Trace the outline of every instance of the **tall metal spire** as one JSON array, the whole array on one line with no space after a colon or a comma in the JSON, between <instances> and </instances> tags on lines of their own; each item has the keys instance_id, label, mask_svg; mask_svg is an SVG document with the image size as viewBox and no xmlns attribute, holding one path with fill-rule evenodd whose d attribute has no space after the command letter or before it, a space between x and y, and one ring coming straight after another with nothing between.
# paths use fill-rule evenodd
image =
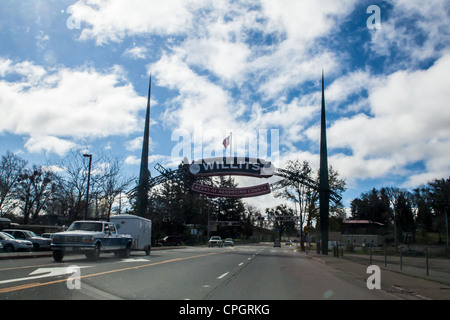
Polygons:
<instances>
[{"instance_id":1,"label":"tall metal spire","mask_svg":"<svg viewBox=\"0 0 450 320\"><path fill-rule=\"evenodd\" d=\"M150 76L147 107L146 113L144 133L141 160L139 182L138 187L137 204L136 208L137 210L136 214L139 216L145 216L147 211L148 191L148 181L150 177L150 173L148 167L149 145L150 116L151 82L151 74Z\"/></svg>"},{"instance_id":2,"label":"tall metal spire","mask_svg":"<svg viewBox=\"0 0 450 320\"><path fill-rule=\"evenodd\" d=\"M328 168L327 151L326 128L325 100L324 89L324 75L322 69L322 92L321 115L321 129L320 152L320 166L319 195L320 217L320 224L322 247L322 254L327 255L328 253L328 236L329 214L329 185Z\"/></svg>"}]
</instances>

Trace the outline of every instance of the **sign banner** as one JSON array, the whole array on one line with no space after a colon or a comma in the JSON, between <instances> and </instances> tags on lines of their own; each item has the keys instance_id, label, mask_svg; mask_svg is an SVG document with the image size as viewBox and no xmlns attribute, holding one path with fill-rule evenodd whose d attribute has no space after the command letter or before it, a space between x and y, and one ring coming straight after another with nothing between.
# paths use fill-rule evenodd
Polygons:
<instances>
[{"instance_id":1,"label":"sign banner","mask_svg":"<svg viewBox=\"0 0 450 320\"><path fill-rule=\"evenodd\" d=\"M220 188L212 186L205 185L198 183L194 183L191 189L196 192L214 197L237 198L242 198L259 196L271 193L270 184L268 183L249 187L237 188Z\"/></svg>"},{"instance_id":2,"label":"sign banner","mask_svg":"<svg viewBox=\"0 0 450 320\"><path fill-rule=\"evenodd\" d=\"M239 175L266 178L273 176L275 169L272 163L266 161L258 158L240 157L215 157L217 158L202 159L191 164L189 168L190 173L196 176L207 176L230 175Z\"/></svg>"}]
</instances>

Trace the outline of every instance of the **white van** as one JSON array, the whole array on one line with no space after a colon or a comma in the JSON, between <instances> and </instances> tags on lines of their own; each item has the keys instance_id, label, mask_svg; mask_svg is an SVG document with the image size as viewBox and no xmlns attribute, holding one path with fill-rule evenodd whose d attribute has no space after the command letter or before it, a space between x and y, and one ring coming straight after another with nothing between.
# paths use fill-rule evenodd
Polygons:
<instances>
[{"instance_id":1,"label":"white van","mask_svg":"<svg viewBox=\"0 0 450 320\"><path fill-rule=\"evenodd\" d=\"M152 224L151 220L146 219L135 215L123 214L121 215L111 216L109 221L116 226L117 233L122 234L127 234L132 236L133 238L132 250L145 250L146 255L150 255L151 247Z\"/></svg>"}]
</instances>

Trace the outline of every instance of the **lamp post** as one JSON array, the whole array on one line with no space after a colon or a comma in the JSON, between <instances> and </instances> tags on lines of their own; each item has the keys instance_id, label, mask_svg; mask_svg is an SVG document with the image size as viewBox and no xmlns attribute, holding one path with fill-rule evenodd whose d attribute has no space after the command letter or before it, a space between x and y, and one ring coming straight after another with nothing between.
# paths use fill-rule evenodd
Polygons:
<instances>
[{"instance_id":1,"label":"lamp post","mask_svg":"<svg viewBox=\"0 0 450 320\"><path fill-rule=\"evenodd\" d=\"M84 157L88 157L89 158L89 162L88 179L87 190L86 199L86 203L84 216L84 220L88 219L87 218L89 202L89 196L90 182L91 168L92 158L92 154L83 154Z\"/></svg>"}]
</instances>

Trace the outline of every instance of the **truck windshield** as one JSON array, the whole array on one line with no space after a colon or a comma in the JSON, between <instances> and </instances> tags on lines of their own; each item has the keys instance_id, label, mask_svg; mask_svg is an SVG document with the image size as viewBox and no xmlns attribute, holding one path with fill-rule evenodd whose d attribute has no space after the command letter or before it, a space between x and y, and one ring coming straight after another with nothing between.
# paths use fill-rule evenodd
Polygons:
<instances>
[{"instance_id":1,"label":"truck windshield","mask_svg":"<svg viewBox=\"0 0 450 320\"><path fill-rule=\"evenodd\" d=\"M90 222L74 222L68 229L68 231L73 231L77 230L82 231L94 231L101 232L102 230L102 223Z\"/></svg>"}]
</instances>

